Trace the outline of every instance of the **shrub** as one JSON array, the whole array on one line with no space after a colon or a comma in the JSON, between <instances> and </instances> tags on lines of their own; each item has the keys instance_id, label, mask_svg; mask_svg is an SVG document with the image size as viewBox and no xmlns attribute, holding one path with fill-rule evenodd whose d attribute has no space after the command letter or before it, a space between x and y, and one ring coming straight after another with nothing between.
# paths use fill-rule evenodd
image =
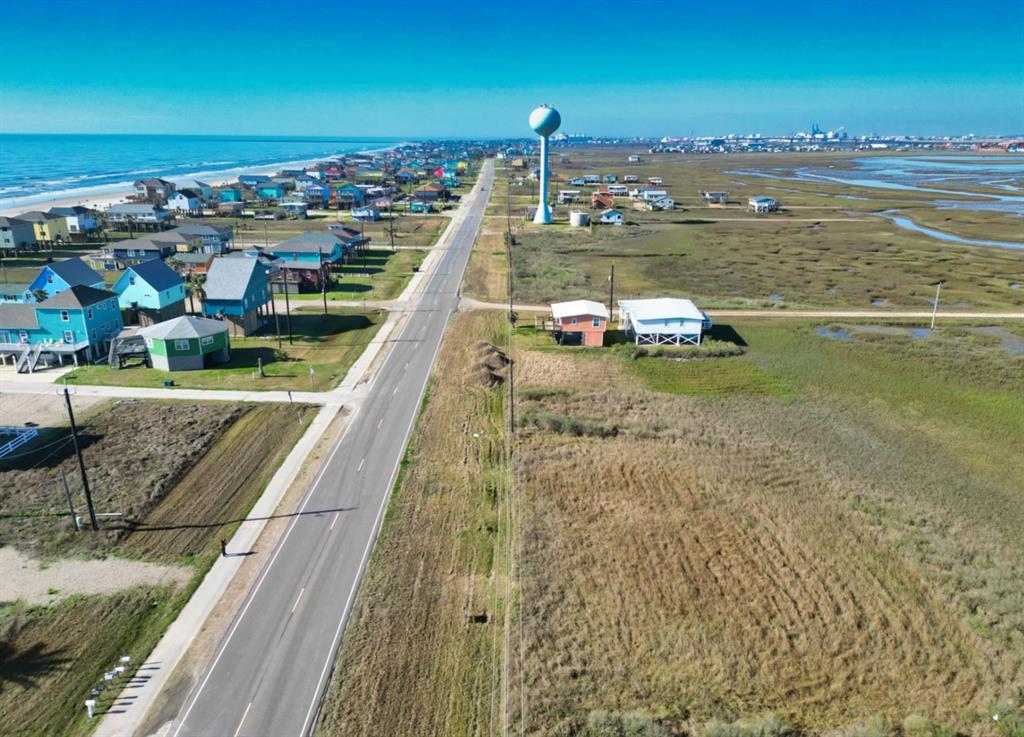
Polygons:
<instances>
[{"instance_id":1,"label":"shrub","mask_svg":"<svg viewBox=\"0 0 1024 737\"><path fill-rule=\"evenodd\" d=\"M617 426L589 419L572 417L546 412L525 412L520 415L519 423L521 427L533 427L555 433L571 435L579 437L586 436L591 436L604 438L617 436L619 430Z\"/></svg>"},{"instance_id":2,"label":"shrub","mask_svg":"<svg viewBox=\"0 0 1024 737\"><path fill-rule=\"evenodd\" d=\"M713 720L706 725L702 731L702 737L786 737L796 734L796 730L774 715L767 715L761 718L740 720L732 723Z\"/></svg>"},{"instance_id":3,"label":"shrub","mask_svg":"<svg viewBox=\"0 0 1024 737\"><path fill-rule=\"evenodd\" d=\"M910 715L905 718L902 723L902 729L904 737L956 737L957 730L937 724L933 722L925 717L918 715Z\"/></svg>"},{"instance_id":4,"label":"shrub","mask_svg":"<svg viewBox=\"0 0 1024 737\"><path fill-rule=\"evenodd\" d=\"M671 733L656 717L641 711L620 712L592 711L588 717L587 723L578 733L579 737L670 737Z\"/></svg>"}]
</instances>

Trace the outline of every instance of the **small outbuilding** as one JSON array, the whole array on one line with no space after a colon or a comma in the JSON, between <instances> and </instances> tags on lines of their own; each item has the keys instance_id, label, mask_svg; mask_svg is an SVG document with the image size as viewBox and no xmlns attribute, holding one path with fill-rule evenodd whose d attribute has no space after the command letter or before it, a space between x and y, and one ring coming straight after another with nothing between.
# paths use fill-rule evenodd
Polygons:
<instances>
[{"instance_id":1,"label":"small outbuilding","mask_svg":"<svg viewBox=\"0 0 1024 737\"><path fill-rule=\"evenodd\" d=\"M604 224L623 225L623 217L622 213L614 209L608 209L601 213L600 219L600 223Z\"/></svg>"},{"instance_id":2,"label":"small outbuilding","mask_svg":"<svg viewBox=\"0 0 1024 737\"><path fill-rule=\"evenodd\" d=\"M602 347L610 315L608 308L598 302L590 300L575 300L567 302L555 303L551 305L551 310L556 338L561 342L567 337L579 341L582 345L590 347Z\"/></svg>"},{"instance_id":3,"label":"small outbuilding","mask_svg":"<svg viewBox=\"0 0 1024 737\"><path fill-rule=\"evenodd\" d=\"M219 320L189 316L183 316L140 329L138 334L143 336L153 369L171 371L202 369L214 364L227 362L230 357L230 348L227 323Z\"/></svg>"},{"instance_id":4,"label":"small outbuilding","mask_svg":"<svg viewBox=\"0 0 1024 737\"><path fill-rule=\"evenodd\" d=\"M750 211L760 214L774 212L779 209L779 202L773 198L766 196L749 197L748 204Z\"/></svg>"},{"instance_id":5,"label":"small outbuilding","mask_svg":"<svg viewBox=\"0 0 1024 737\"><path fill-rule=\"evenodd\" d=\"M711 329L712 325L711 319L690 300L677 298L657 298L649 299L619 300L619 323L627 336L632 337L637 345L645 344L656 345L700 345L703 332Z\"/></svg>"}]
</instances>

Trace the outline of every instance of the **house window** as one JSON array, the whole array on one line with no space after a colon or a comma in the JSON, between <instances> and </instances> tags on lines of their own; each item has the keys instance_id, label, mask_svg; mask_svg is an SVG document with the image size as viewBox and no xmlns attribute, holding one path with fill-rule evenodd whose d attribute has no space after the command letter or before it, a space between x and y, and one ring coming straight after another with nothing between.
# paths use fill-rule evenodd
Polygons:
<instances>
[{"instance_id":1,"label":"house window","mask_svg":"<svg viewBox=\"0 0 1024 737\"><path fill-rule=\"evenodd\" d=\"M63 338L65 343L73 344L75 341L74 331L66 330L63 334Z\"/></svg>"},{"instance_id":2,"label":"house window","mask_svg":"<svg viewBox=\"0 0 1024 737\"><path fill-rule=\"evenodd\" d=\"M578 321L579 320L575 317L571 318L571 323L572 325L576 325Z\"/></svg>"},{"instance_id":3,"label":"house window","mask_svg":"<svg viewBox=\"0 0 1024 737\"><path fill-rule=\"evenodd\" d=\"M214 341L213 336L203 336L200 340L200 344L204 346L212 345Z\"/></svg>"},{"instance_id":4,"label":"house window","mask_svg":"<svg viewBox=\"0 0 1024 737\"><path fill-rule=\"evenodd\" d=\"M19 330L19 342L24 343L28 342L28 333L24 330Z\"/></svg>"},{"instance_id":5,"label":"house window","mask_svg":"<svg viewBox=\"0 0 1024 737\"><path fill-rule=\"evenodd\" d=\"M95 341L97 337L97 331L94 327L91 331L91 335L93 340Z\"/></svg>"},{"instance_id":6,"label":"house window","mask_svg":"<svg viewBox=\"0 0 1024 737\"><path fill-rule=\"evenodd\" d=\"M132 287L136 284L136 280L135 276L129 276L129 283Z\"/></svg>"},{"instance_id":7,"label":"house window","mask_svg":"<svg viewBox=\"0 0 1024 737\"><path fill-rule=\"evenodd\" d=\"M90 321L93 317L93 313L91 308L87 310L87 316Z\"/></svg>"},{"instance_id":8,"label":"house window","mask_svg":"<svg viewBox=\"0 0 1024 737\"><path fill-rule=\"evenodd\" d=\"M595 317L592 321L593 327L598 328L601 326L601 318L599 317Z\"/></svg>"},{"instance_id":9,"label":"house window","mask_svg":"<svg viewBox=\"0 0 1024 737\"><path fill-rule=\"evenodd\" d=\"M185 339L176 339L174 342L174 347L176 351L188 351L190 347L189 340Z\"/></svg>"},{"instance_id":10,"label":"house window","mask_svg":"<svg viewBox=\"0 0 1024 737\"><path fill-rule=\"evenodd\" d=\"M60 313L60 317L61 321L65 322L69 322L69 315L68 311L63 311L63 309Z\"/></svg>"}]
</instances>

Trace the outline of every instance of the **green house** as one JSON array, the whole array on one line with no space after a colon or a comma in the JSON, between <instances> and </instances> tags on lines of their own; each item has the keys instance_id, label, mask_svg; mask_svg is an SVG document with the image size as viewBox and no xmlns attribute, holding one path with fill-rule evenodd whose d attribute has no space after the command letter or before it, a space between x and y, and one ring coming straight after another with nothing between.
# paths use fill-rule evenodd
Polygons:
<instances>
[{"instance_id":1,"label":"green house","mask_svg":"<svg viewBox=\"0 0 1024 737\"><path fill-rule=\"evenodd\" d=\"M152 367L166 371L202 369L214 364L226 362L231 357L227 323L219 320L189 316L182 316L138 330L144 339Z\"/></svg>"}]
</instances>

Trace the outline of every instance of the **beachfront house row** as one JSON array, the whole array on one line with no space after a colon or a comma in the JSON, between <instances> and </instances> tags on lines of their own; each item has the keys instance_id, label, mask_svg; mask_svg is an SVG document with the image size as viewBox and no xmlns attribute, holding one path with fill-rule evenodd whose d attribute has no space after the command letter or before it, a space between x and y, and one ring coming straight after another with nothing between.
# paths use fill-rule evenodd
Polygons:
<instances>
[{"instance_id":1,"label":"beachfront house row","mask_svg":"<svg viewBox=\"0 0 1024 737\"><path fill-rule=\"evenodd\" d=\"M602 346L610 315L608 308L603 304L590 300L576 300L567 302L555 303L550 307L554 325L555 336L559 343L578 343L585 346L594 347Z\"/></svg>"},{"instance_id":2,"label":"beachfront house row","mask_svg":"<svg viewBox=\"0 0 1024 737\"><path fill-rule=\"evenodd\" d=\"M88 286L98 289L105 288L105 283L103 277L84 262L81 258L76 257L70 259L50 263L43 266L29 285L30 294L46 299L72 287L79 286Z\"/></svg>"},{"instance_id":3,"label":"beachfront house row","mask_svg":"<svg viewBox=\"0 0 1024 737\"><path fill-rule=\"evenodd\" d=\"M32 224L36 241L40 244L48 244L61 243L70 241L70 234L67 222L64 217L38 211L31 211L19 214L17 219L25 221Z\"/></svg>"},{"instance_id":4,"label":"beachfront house row","mask_svg":"<svg viewBox=\"0 0 1024 737\"><path fill-rule=\"evenodd\" d=\"M118 301L124 323L146 326L174 318L185 314L185 300L186 292L183 278L160 259L154 259L129 266L114 285L113 290L118 296Z\"/></svg>"},{"instance_id":5,"label":"beachfront house row","mask_svg":"<svg viewBox=\"0 0 1024 737\"><path fill-rule=\"evenodd\" d=\"M690 300L675 298L657 298L651 299L620 300L618 304L619 310L619 323L626 335L634 339L635 344L669 345L700 344L703 333L711 329L712 325L711 319Z\"/></svg>"},{"instance_id":6,"label":"beachfront house row","mask_svg":"<svg viewBox=\"0 0 1024 737\"><path fill-rule=\"evenodd\" d=\"M177 213L186 215L197 216L202 214L202 199L197 191L186 189L181 189L176 191L167 197L167 209Z\"/></svg>"},{"instance_id":7,"label":"beachfront house row","mask_svg":"<svg viewBox=\"0 0 1024 737\"><path fill-rule=\"evenodd\" d=\"M166 258L178 251L175 240L159 240L155 237L151 238L144 237L112 242L103 246L101 250L101 256L104 268L108 270L116 269L154 259L159 260Z\"/></svg>"},{"instance_id":8,"label":"beachfront house row","mask_svg":"<svg viewBox=\"0 0 1024 737\"><path fill-rule=\"evenodd\" d=\"M37 247L34 225L27 221L16 218L0 217L0 249L6 252L17 252L24 249L29 249Z\"/></svg>"},{"instance_id":9,"label":"beachfront house row","mask_svg":"<svg viewBox=\"0 0 1024 737\"><path fill-rule=\"evenodd\" d=\"M215 364L227 362L230 358L230 347L228 324L219 320L189 316L182 316L140 329L138 334L143 337L149 358L149 363L154 368L165 371L192 370L205 368Z\"/></svg>"},{"instance_id":10,"label":"beachfront house row","mask_svg":"<svg viewBox=\"0 0 1024 737\"><path fill-rule=\"evenodd\" d=\"M86 235L100 229L100 224L94 211L82 206L74 206L70 207L53 207L48 212L49 216L65 218L68 231L71 237Z\"/></svg>"},{"instance_id":11,"label":"beachfront house row","mask_svg":"<svg viewBox=\"0 0 1024 737\"><path fill-rule=\"evenodd\" d=\"M152 202L163 203L172 193L176 191L176 187L174 183L160 178L137 179L133 184L136 198L140 200L144 200Z\"/></svg>"},{"instance_id":12,"label":"beachfront house row","mask_svg":"<svg viewBox=\"0 0 1024 737\"><path fill-rule=\"evenodd\" d=\"M269 268L258 258L220 256L215 258L208 269L204 286L203 314L207 317L221 319L228 323L230 333L234 336L251 334L261 327L262 319L269 311L266 306L271 299L269 283Z\"/></svg>"},{"instance_id":13,"label":"beachfront house row","mask_svg":"<svg viewBox=\"0 0 1024 737\"><path fill-rule=\"evenodd\" d=\"M122 330L123 325L115 293L105 290L83 285L76 285L62 291L38 304L0 304L0 357L5 365L9 360L20 371L32 371L43 361L52 361L62 364L68 359L78 366L80 360L93 361L105 355L110 340Z\"/></svg>"},{"instance_id":14,"label":"beachfront house row","mask_svg":"<svg viewBox=\"0 0 1024 737\"><path fill-rule=\"evenodd\" d=\"M154 229L161 229L167 225L173 216L163 206L147 203L111 204L106 211L106 218L110 224L129 228Z\"/></svg>"}]
</instances>

